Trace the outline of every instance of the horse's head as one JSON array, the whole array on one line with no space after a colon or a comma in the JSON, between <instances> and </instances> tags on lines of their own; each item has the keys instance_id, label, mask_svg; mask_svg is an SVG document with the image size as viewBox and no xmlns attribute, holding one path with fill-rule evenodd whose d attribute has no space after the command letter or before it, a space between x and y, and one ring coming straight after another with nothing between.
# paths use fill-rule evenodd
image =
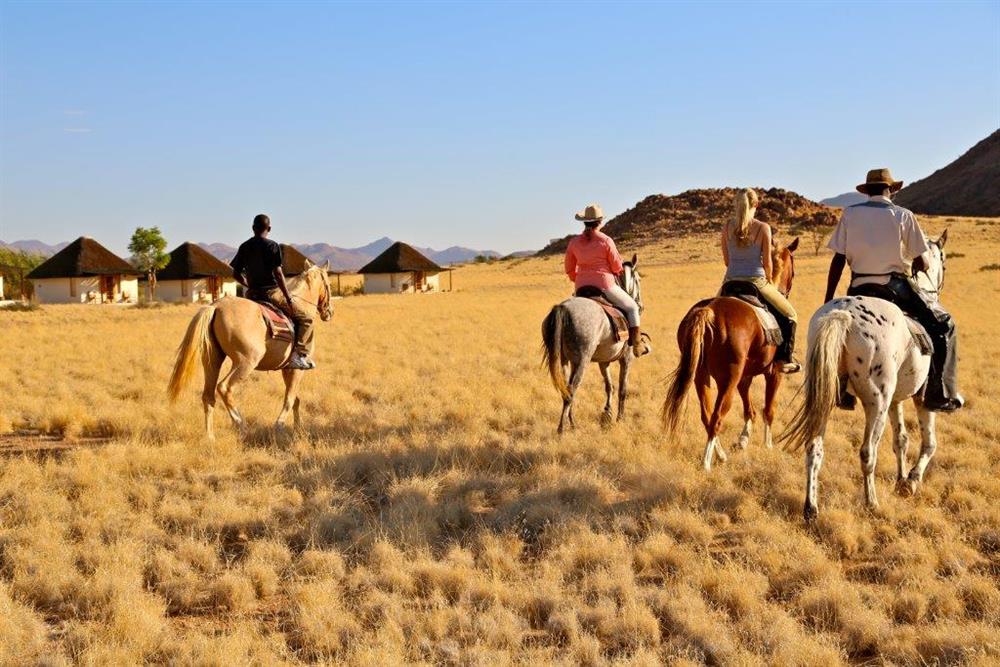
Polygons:
<instances>
[{"instance_id":1,"label":"horse's head","mask_svg":"<svg viewBox=\"0 0 1000 667\"><path fill-rule=\"evenodd\" d=\"M944 248L947 241L948 231L947 228L938 239L929 241L929 249L923 256L925 260L925 269L915 275L915 280L918 286L926 293L936 296L943 287L945 276L945 264L946 256Z\"/></svg>"},{"instance_id":2,"label":"horse's head","mask_svg":"<svg viewBox=\"0 0 1000 667\"><path fill-rule=\"evenodd\" d=\"M637 304L641 313L644 309L641 293L641 277L637 267L638 261L635 253L630 260L623 263L623 270L619 278L619 284L624 291L630 295Z\"/></svg>"},{"instance_id":3,"label":"horse's head","mask_svg":"<svg viewBox=\"0 0 1000 667\"><path fill-rule=\"evenodd\" d=\"M786 246L782 247L775 245L772 249L772 282L782 294L786 297L790 294L795 273L794 266L794 253L797 249L799 245L799 239L797 236L791 243Z\"/></svg>"},{"instance_id":4,"label":"horse's head","mask_svg":"<svg viewBox=\"0 0 1000 667\"><path fill-rule=\"evenodd\" d=\"M303 274L309 289L311 303L315 304L320 316L323 321L329 321L333 316L331 292L328 275L330 265L328 260L323 266L313 264L306 259L306 270Z\"/></svg>"}]
</instances>

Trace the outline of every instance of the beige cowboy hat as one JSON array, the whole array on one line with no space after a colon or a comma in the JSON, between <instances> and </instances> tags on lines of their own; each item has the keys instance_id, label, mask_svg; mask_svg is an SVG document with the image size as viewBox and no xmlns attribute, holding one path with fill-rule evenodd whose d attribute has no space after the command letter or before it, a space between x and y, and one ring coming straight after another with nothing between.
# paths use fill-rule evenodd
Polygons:
<instances>
[{"instance_id":1,"label":"beige cowboy hat","mask_svg":"<svg viewBox=\"0 0 1000 667\"><path fill-rule=\"evenodd\" d=\"M600 222L604 217L602 208L597 204L590 204L582 211L575 214L575 219L582 222Z\"/></svg>"},{"instance_id":2,"label":"beige cowboy hat","mask_svg":"<svg viewBox=\"0 0 1000 667\"><path fill-rule=\"evenodd\" d=\"M866 182L857 186L857 191L867 194L867 190L868 186L877 185L885 185L889 186L891 192L896 192L901 189L903 185L903 181L897 181L893 179L889 168L879 168L870 170L867 174Z\"/></svg>"}]
</instances>

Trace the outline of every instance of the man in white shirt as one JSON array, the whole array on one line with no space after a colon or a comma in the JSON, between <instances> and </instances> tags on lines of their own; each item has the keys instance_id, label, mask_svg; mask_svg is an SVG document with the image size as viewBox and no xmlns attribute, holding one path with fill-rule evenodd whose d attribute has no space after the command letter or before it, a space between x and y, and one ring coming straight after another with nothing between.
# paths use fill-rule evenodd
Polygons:
<instances>
[{"instance_id":1,"label":"man in white shirt","mask_svg":"<svg viewBox=\"0 0 1000 667\"><path fill-rule=\"evenodd\" d=\"M902 181L894 181L888 168L870 170L865 183L857 186L858 191L869 196L868 201L845 209L828 245L835 254L830 266L825 301L831 301L846 264L850 265L852 274L848 295L871 296L890 300L924 327L933 340L934 348L924 399L925 406L930 410L948 412L961 408L964 402L957 389L957 338L953 319L937 300L930 297L914 284L909 276L925 268L923 254L929 250L928 243L913 213L892 203L890 195L902 188Z\"/></svg>"}]
</instances>

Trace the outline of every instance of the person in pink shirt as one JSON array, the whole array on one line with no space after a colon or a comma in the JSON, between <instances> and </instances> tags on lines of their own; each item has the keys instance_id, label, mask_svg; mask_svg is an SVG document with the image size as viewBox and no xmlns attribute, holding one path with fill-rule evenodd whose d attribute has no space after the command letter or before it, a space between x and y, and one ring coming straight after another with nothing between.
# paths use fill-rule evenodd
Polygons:
<instances>
[{"instance_id":1,"label":"person in pink shirt","mask_svg":"<svg viewBox=\"0 0 1000 667\"><path fill-rule=\"evenodd\" d=\"M640 306L618 283L618 275L624 271L623 262L612 238L600 231L603 221L603 213L599 205L592 203L574 217L585 224L584 232L570 240L565 257L565 271L577 290L588 286L600 289L608 300L624 313L629 325L629 343L636 357L648 352L640 334Z\"/></svg>"}]
</instances>

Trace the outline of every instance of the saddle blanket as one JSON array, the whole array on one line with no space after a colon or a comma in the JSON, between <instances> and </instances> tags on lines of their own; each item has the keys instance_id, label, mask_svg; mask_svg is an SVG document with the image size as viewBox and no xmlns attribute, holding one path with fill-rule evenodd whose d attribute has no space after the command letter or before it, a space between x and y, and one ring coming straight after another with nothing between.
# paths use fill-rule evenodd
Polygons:
<instances>
[{"instance_id":1,"label":"saddle blanket","mask_svg":"<svg viewBox=\"0 0 1000 667\"><path fill-rule=\"evenodd\" d=\"M262 315L268 330L268 337L289 342L293 342L295 337L294 325L288 316L283 312L272 304L264 302L256 302L261 309Z\"/></svg>"},{"instance_id":2,"label":"saddle blanket","mask_svg":"<svg viewBox=\"0 0 1000 667\"><path fill-rule=\"evenodd\" d=\"M625 314L604 297L602 292L597 288L593 288L583 287L576 291L576 296L591 299L603 308L606 314L617 341L627 340L628 336L628 323Z\"/></svg>"},{"instance_id":3,"label":"saddle blanket","mask_svg":"<svg viewBox=\"0 0 1000 667\"><path fill-rule=\"evenodd\" d=\"M922 355L929 355L933 353L933 342L926 330L920 323L909 317L905 317L909 331L914 341L918 346Z\"/></svg>"}]
</instances>

